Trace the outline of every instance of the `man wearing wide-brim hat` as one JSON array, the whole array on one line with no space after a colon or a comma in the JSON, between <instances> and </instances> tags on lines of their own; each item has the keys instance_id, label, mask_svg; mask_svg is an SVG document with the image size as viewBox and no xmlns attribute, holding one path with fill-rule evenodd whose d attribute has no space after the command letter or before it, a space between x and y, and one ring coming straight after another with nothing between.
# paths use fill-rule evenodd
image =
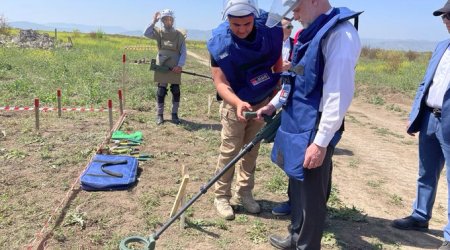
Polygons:
<instances>
[{"instance_id":1,"label":"man wearing wide-brim hat","mask_svg":"<svg viewBox=\"0 0 450 250\"><path fill-rule=\"evenodd\" d=\"M411 135L419 132L419 174L417 182L417 196L413 206L413 210L411 215L407 217L393 221L392 226L399 229L424 231L428 230L429 222L432 215L432 210L435 199L439 177L442 170L445 164L447 168L446 174L447 184L450 185L450 46L450 38L439 43L436 48L429 63L425 76L418 88L409 118L407 129L407 133ZM450 34L450 0L443 7L433 12L433 16L441 16ZM447 225L443 228L444 236L444 241L439 249L450 249L450 213L448 213ZM449 208L450 200L448 200L448 209Z\"/></svg>"}]
</instances>

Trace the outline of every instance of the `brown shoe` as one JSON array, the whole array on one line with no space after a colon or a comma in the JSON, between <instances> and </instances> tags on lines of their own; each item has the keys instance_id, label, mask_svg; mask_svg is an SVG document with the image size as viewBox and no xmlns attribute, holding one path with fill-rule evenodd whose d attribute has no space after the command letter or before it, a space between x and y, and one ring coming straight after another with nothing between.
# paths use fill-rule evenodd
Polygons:
<instances>
[{"instance_id":1,"label":"brown shoe","mask_svg":"<svg viewBox=\"0 0 450 250\"><path fill-rule=\"evenodd\" d=\"M247 212L255 214L260 213L261 209L259 204L255 201L251 192L250 191L247 191L243 192L238 193L237 191L230 201L230 204L234 206L237 205L242 205L245 209Z\"/></svg>"},{"instance_id":2,"label":"brown shoe","mask_svg":"<svg viewBox=\"0 0 450 250\"><path fill-rule=\"evenodd\" d=\"M234 220L235 217L234 212L228 200L224 198L216 198L214 201L214 205L216 206L217 212L221 217L227 220Z\"/></svg>"}]
</instances>

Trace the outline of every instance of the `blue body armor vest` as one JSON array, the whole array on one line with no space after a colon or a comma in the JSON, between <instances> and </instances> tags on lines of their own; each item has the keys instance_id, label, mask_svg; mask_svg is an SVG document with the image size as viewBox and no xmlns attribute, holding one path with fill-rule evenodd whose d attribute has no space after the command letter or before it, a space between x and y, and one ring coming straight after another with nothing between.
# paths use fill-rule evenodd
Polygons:
<instances>
[{"instance_id":1,"label":"blue body armor vest","mask_svg":"<svg viewBox=\"0 0 450 250\"><path fill-rule=\"evenodd\" d=\"M279 79L279 74L273 73L271 68L281 56L283 35L282 28L278 26L271 28L266 27L265 23L269 14L261 10L259 18L256 18L254 23L256 31L255 38L251 41L238 38L231 32L228 21L223 23L213 30L213 36L207 43L207 47L212 57L217 63L224 74L235 94L242 100L248 102L253 105L262 101L271 95Z\"/></svg>"},{"instance_id":2,"label":"blue body armor vest","mask_svg":"<svg viewBox=\"0 0 450 250\"><path fill-rule=\"evenodd\" d=\"M345 8L338 8L337 13L327 22L323 26L310 41L304 44L296 44L294 48L292 64L296 74L290 81L294 83L289 98L284 107L282 112L281 123L276 135L271 156L272 161L282 168L286 173L290 177L300 180L304 180L303 165L306 149L311 144L314 139L320 118L319 106L322 96L324 63L321 48L322 41L333 28L340 23L356 17L362 13L357 13ZM330 144L335 146L340 139L341 133L336 133ZM299 56L301 49L307 50Z\"/></svg>"}]
</instances>

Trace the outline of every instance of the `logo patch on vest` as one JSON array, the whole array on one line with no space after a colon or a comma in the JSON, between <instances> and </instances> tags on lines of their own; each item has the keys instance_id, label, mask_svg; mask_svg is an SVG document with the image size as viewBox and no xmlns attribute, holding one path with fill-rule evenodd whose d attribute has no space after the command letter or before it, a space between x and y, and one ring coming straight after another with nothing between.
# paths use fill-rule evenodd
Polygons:
<instances>
[{"instance_id":1,"label":"logo patch on vest","mask_svg":"<svg viewBox=\"0 0 450 250\"><path fill-rule=\"evenodd\" d=\"M254 86L259 84L270 79L270 76L266 73L263 74L258 76L250 80L250 83Z\"/></svg>"},{"instance_id":2,"label":"logo patch on vest","mask_svg":"<svg viewBox=\"0 0 450 250\"><path fill-rule=\"evenodd\" d=\"M228 56L229 55L228 52L225 52L219 55L220 60L221 59L222 59Z\"/></svg>"}]
</instances>

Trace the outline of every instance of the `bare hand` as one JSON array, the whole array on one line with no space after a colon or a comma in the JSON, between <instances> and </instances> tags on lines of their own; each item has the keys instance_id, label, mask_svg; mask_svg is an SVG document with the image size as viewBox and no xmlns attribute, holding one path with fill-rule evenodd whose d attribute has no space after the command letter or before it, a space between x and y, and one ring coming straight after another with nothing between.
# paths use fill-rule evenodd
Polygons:
<instances>
[{"instance_id":1,"label":"bare hand","mask_svg":"<svg viewBox=\"0 0 450 250\"><path fill-rule=\"evenodd\" d=\"M176 66L172 68L172 72L177 73L181 73L182 71L182 67L178 66Z\"/></svg>"},{"instance_id":2,"label":"bare hand","mask_svg":"<svg viewBox=\"0 0 450 250\"><path fill-rule=\"evenodd\" d=\"M263 115L271 115L276 111L275 106L270 103L268 103L268 104L264 106L258 110L257 109L256 115L257 113L257 120L263 120Z\"/></svg>"},{"instance_id":3,"label":"bare hand","mask_svg":"<svg viewBox=\"0 0 450 250\"><path fill-rule=\"evenodd\" d=\"M243 117L243 112L246 111L253 111L251 105L249 103L240 101L242 102L239 102L236 108L237 112L237 116L238 120L242 122L246 122L246 120L244 116Z\"/></svg>"},{"instance_id":4,"label":"bare hand","mask_svg":"<svg viewBox=\"0 0 450 250\"><path fill-rule=\"evenodd\" d=\"M322 166L327 150L327 147L321 147L317 145L313 142L307 149L305 155L305 159L303 164L304 168L309 169L313 169Z\"/></svg>"},{"instance_id":5,"label":"bare hand","mask_svg":"<svg viewBox=\"0 0 450 250\"><path fill-rule=\"evenodd\" d=\"M154 24L158 22L160 18L160 12L157 12L154 14L153 23Z\"/></svg>"},{"instance_id":6,"label":"bare hand","mask_svg":"<svg viewBox=\"0 0 450 250\"><path fill-rule=\"evenodd\" d=\"M282 71L288 71L291 67L291 62L287 61L283 61L282 64Z\"/></svg>"}]
</instances>

